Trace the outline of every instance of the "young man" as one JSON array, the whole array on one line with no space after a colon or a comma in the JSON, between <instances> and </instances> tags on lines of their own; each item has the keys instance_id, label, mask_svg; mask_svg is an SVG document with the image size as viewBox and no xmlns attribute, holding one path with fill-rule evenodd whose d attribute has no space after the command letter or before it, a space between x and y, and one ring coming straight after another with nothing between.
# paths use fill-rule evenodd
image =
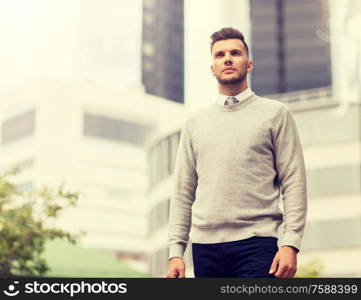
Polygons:
<instances>
[{"instance_id":1,"label":"young man","mask_svg":"<svg viewBox=\"0 0 361 300\"><path fill-rule=\"evenodd\" d=\"M174 177L174 186L171 198L169 229L169 253L168 278L185 277L185 265L182 258L189 238L193 241L192 250L195 277L273 277L292 278L296 272L297 264L297 256L304 230L307 207L306 177L303 154L300 140L293 116L286 105L277 101L257 96L248 88L247 75L253 68L253 64L249 57L248 47L242 34L238 30L231 28L224 28L211 35L212 72L218 82L219 94L215 103L192 114L184 124L177 155ZM284 234L279 249L277 243L277 229L284 221ZM279 208L279 197L282 189L283 213Z\"/></svg>"}]
</instances>

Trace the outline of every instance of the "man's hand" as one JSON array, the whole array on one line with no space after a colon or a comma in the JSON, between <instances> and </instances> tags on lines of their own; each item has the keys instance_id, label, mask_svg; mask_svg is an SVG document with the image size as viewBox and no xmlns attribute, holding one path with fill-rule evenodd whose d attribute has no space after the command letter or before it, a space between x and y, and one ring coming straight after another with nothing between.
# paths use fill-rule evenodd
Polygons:
<instances>
[{"instance_id":1,"label":"man's hand","mask_svg":"<svg viewBox=\"0 0 361 300\"><path fill-rule=\"evenodd\" d=\"M185 278L185 264L182 258L180 257L174 257L170 259L168 265L168 272L166 278Z\"/></svg>"},{"instance_id":2,"label":"man's hand","mask_svg":"<svg viewBox=\"0 0 361 300\"><path fill-rule=\"evenodd\" d=\"M275 277L282 278L292 278L295 274L297 270L297 249L291 246L282 246L276 254L273 260L269 273L275 275Z\"/></svg>"}]
</instances>

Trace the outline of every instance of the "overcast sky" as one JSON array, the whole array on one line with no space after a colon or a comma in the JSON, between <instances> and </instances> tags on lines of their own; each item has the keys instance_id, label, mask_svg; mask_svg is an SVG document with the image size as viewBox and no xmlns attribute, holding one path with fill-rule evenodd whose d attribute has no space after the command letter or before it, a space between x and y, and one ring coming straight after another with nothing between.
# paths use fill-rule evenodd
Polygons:
<instances>
[{"instance_id":1,"label":"overcast sky","mask_svg":"<svg viewBox=\"0 0 361 300\"><path fill-rule=\"evenodd\" d=\"M56 0L52 1L44 0L0 0L0 89L21 85L29 80L45 78L67 80L78 80L89 79L104 83L113 85L120 88L140 82L140 64L141 26L142 8L141 0Z\"/></svg>"}]
</instances>

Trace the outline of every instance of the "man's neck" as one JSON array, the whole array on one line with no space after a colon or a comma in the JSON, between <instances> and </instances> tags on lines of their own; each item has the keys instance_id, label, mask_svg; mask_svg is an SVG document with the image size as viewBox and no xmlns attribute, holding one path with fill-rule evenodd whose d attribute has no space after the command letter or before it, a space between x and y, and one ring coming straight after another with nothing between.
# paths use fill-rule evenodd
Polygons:
<instances>
[{"instance_id":1,"label":"man's neck","mask_svg":"<svg viewBox=\"0 0 361 300\"><path fill-rule=\"evenodd\" d=\"M240 84L230 85L218 84L218 89L220 94L230 96L234 96L242 92L248 88L248 86L247 82L241 82Z\"/></svg>"}]
</instances>

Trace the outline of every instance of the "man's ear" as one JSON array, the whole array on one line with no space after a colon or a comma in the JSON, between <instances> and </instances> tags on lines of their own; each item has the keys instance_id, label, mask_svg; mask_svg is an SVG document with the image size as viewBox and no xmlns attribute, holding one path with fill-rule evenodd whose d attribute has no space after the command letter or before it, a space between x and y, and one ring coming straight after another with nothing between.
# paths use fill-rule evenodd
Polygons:
<instances>
[{"instance_id":1,"label":"man's ear","mask_svg":"<svg viewBox=\"0 0 361 300\"><path fill-rule=\"evenodd\" d=\"M247 73L251 73L253 70L253 61L249 60L247 64Z\"/></svg>"},{"instance_id":2,"label":"man's ear","mask_svg":"<svg viewBox=\"0 0 361 300\"><path fill-rule=\"evenodd\" d=\"M211 64L211 71L213 76L215 76L213 66Z\"/></svg>"}]
</instances>

